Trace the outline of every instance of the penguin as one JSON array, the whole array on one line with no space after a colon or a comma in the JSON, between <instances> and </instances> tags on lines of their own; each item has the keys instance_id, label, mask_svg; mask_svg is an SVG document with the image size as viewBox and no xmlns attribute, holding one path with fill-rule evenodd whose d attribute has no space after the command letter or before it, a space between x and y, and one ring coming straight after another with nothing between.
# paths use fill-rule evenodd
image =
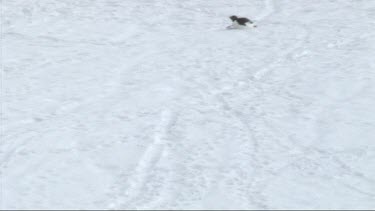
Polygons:
<instances>
[{"instance_id":1,"label":"penguin","mask_svg":"<svg viewBox=\"0 0 375 211\"><path fill-rule=\"evenodd\" d=\"M257 27L254 23L254 22L249 19L245 17L238 17L234 15L233 15L229 17L232 22L232 25L227 27L227 29L239 29L251 27Z\"/></svg>"}]
</instances>

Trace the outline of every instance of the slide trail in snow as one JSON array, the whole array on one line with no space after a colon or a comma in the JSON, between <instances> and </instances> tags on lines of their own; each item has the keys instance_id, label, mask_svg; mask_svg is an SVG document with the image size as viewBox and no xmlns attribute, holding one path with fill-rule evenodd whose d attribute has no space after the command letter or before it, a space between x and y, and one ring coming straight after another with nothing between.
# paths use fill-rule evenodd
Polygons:
<instances>
[{"instance_id":1,"label":"slide trail in snow","mask_svg":"<svg viewBox=\"0 0 375 211\"><path fill-rule=\"evenodd\" d=\"M134 171L128 179L127 182L127 190L120 190L120 195L116 196L119 197L115 203L110 204L109 208L112 209L116 208L120 208L125 205L130 206L132 202L136 201L138 198L142 197L142 192L149 179L149 175L152 170L157 164L162 157L167 155L166 146L168 139L168 133L174 122L176 117L174 112L168 109L166 109L161 112L160 122L155 129L153 142L149 144L138 163Z\"/></svg>"}]
</instances>

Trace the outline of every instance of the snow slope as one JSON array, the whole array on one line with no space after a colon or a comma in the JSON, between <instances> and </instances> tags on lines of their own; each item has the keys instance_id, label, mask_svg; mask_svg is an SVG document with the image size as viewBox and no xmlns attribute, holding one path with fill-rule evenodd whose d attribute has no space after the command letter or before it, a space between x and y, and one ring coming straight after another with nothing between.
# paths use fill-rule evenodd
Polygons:
<instances>
[{"instance_id":1,"label":"snow slope","mask_svg":"<svg viewBox=\"0 0 375 211\"><path fill-rule=\"evenodd\" d=\"M316 0L312 1L272 0L218 0L212 1L144 0L1 0L1 107L2 111L0 163L1 167L1 209L273 209L375 209L375 0ZM251 30L224 30L230 23L228 16L236 14L254 19L259 27Z\"/></svg>"}]
</instances>

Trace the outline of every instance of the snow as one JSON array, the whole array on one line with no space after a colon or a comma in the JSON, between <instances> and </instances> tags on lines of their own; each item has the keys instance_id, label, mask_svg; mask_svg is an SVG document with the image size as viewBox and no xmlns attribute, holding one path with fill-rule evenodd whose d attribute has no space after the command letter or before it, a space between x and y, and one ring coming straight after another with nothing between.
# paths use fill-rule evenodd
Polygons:
<instances>
[{"instance_id":1,"label":"snow","mask_svg":"<svg viewBox=\"0 0 375 211\"><path fill-rule=\"evenodd\" d=\"M218 0L212 1L148 0L1 0L1 109L2 113L0 153L1 175L0 209L375 209L375 0L323 0L309 1L275 0ZM230 24L229 15L244 16L254 20L258 27L245 30L224 30Z\"/></svg>"}]
</instances>

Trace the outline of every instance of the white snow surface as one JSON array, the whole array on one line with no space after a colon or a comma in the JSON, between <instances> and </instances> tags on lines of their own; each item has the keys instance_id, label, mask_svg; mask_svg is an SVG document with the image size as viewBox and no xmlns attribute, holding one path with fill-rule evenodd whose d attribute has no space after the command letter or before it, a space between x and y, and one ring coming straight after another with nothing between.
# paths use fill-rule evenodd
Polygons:
<instances>
[{"instance_id":1,"label":"white snow surface","mask_svg":"<svg viewBox=\"0 0 375 211\"><path fill-rule=\"evenodd\" d=\"M1 209L375 209L375 0L211 0L1 0L1 148L0 153L1 175ZM255 21L258 27L245 30L224 30L230 24L229 15L245 16Z\"/></svg>"}]
</instances>

